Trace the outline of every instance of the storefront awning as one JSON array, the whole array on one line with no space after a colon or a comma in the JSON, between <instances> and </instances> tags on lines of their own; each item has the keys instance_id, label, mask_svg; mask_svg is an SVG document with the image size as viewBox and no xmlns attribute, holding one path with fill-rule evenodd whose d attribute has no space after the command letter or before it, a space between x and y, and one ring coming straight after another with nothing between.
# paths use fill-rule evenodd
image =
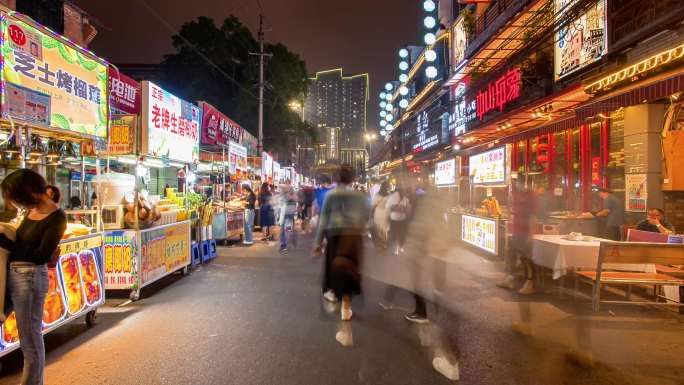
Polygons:
<instances>
[{"instance_id":1,"label":"storefront awning","mask_svg":"<svg viewBox=\"0 0 684 385\"><path fill-rule=\"evenodd\" d=\"M679 92L684 92L684 74L680 68L675 73L671 72L640 82L634 84L627 89L623 89L610 93L575 110L577 118L583 121L601 114L606 115L622 107L626 107L636 105L670 97L670 96Z\"/></svg>"}]
</instances>

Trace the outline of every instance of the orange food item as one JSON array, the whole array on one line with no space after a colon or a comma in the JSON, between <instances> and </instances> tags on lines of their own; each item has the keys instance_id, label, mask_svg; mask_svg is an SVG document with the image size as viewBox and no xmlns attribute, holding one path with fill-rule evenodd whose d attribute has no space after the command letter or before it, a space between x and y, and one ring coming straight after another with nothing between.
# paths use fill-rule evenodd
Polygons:
<instances>
[{"instance_id":1,"label":"orange food item","mask_svg":"<svg viewBox=\"0 0 684 385\"><path fill-rule=\"evenodd\" d=\"M12 312L6 320L3 325L2 341L4 345L7 345L15 343L19 341L19 336L16 319L15 312Z\"/></svg>"},{"instance_id":2,"label":"orange food item","mask_svg":"<svg viewBox=\"0 0 684 385\"><path fill-rule=\"evenodd\" d=\"M57 275L56 269L48 269L49 283L49 288L46 296L43 314L43 321L45 326L49 326L62 319L65 314L65 307L62 294Z\"/></svg>"},{"instance_id":3,"label":"orange food item","mask_svg":"<svg viewBox=\"0 0 684 385\"><path fill-rule=\"evenodd\" d=\"M79 257L79 261L81 269L81 275L85 290L87 305L93 305L99 301L102 297L102 291L100 283L100 279L95 260L95 256L93 252L89 250L80 253Z\"/></svg>"},{"instance_id":4,"label":"orange food item","mask_svg":"<svg viewBox=\"0 0 684 385\"><path fill-rule=\"evenodd\" d=\"M75 314L82 310L85 305L82 287L77 260L78 258L76 254L70 254L61 257L60 263L66 292L67 302L69 313Z\"/></svg>"}]
</instances>

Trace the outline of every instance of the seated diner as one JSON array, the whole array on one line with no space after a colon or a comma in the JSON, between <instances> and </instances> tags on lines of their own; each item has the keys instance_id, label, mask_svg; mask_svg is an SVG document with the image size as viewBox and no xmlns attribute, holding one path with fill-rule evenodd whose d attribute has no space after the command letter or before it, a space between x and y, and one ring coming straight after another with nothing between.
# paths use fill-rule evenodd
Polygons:
<instances>
[{"instance_id":1,"label":"seated diner","mask_svg":"<svg viewBox=\"0 0 684 385\"><path fill-rule=\"evenodd\" d=\"M636 227L637 230L660 233L663 234L670 234L674 233L674 227L665 218L665 214L663 210L659 208L649 208L647 214L647 218L638 223Z\"/></svg>"}]
</instances>

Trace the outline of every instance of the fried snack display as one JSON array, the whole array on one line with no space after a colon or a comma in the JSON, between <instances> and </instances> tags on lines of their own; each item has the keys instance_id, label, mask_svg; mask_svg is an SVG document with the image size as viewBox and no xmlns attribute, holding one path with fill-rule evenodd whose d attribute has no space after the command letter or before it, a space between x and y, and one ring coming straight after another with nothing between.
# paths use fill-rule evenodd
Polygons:
<instances>
[{"instance_id":1,"label":"fried snack display","mask_svg":"<svg viewBox=\"0 0 684 385\"><path fill-rule=\"evenodd\" d=\"M63 319L66 314L66 309L59 280L56 269L52 268L48 270L49 282L49 286L45 301L43 316L44 327L48 327Z\"/></svg>"},{"instance_id":2,"label":"fried snack display","mask_svg":"<svg viewBox=\"0 0 684 385\"><path fill-rule=\"evenodd\" d=\"M102 289L100 283L100 277L96 265L95 254L89 250L80 252L79 256L79 260L81 271L81 275L83 282L85 291L86 301L90 307L102 299Z\"/></svg>"},{"instance_id":3,"label":"fried snack display","mask_svg":"<svg viewBox=\"0 0 684 385\"><path fill-rule=\"evenodd\" d=\"M81 281L78 264L78 256L75 254L70 254L61 256L60 263L66 295L68 308L70 314L75 314L82 310L85 306Z\"/></svg>"},{"instance_id":4,"label":"fried snack display","mask_svg":"<svg viewBox=\"0 0 684 385\"><path fill-rule=\"evenodd\" d=\"M16 319L15 312L12 312L6 320L3 325L2 330L2 342L4 346L10 345L18 342L19 338Z\"/></svg>"}]
</instances>

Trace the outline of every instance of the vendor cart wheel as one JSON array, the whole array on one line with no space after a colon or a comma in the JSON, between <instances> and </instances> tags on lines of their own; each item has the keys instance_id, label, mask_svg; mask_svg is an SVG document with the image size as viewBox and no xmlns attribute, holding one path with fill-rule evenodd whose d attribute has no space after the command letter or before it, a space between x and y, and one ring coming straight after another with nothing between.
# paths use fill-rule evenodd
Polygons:
<instances>
[{"instance_id":1,"label":"vendor cart wheel","mask_svg":"<svg viewBox=\"0 0 684 385\"><path fill-rule=\"evenodd\" d=\"M97 322L97 309L94 309L86 314L85 319L86 324L89 328L90 327L94 326Z\"/></svg>"},{"instance_id":2,"label":"vendor cart wheel","mask_svg":"<svg viewBox=\"0 0 684 385\"><path fill-rule=\"evenodd\" d=\"M138 301L140 298L140 294L139 290L134 290L133 292L132 290L129 296L130 300L134 302Z\"/></svg>"}]
</instances>

